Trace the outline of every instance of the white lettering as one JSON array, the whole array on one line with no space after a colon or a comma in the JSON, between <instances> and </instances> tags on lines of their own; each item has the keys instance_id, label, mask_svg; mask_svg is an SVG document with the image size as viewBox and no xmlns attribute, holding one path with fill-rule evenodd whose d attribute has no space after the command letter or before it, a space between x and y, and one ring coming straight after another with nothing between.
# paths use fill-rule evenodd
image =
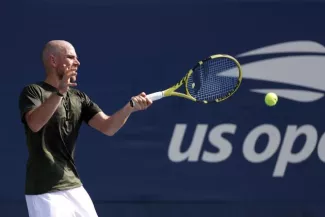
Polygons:
<instances>
[{"instance_id":1,"label":"white lettering","mask_svg":"<svg viewBox=\"0 0 325 217\"><path fill-rule=\"evenodd\" d=\"M176 162L180 162L185 160L188 159L188 161L198 161L201 150L205 137L207 131L208 125L204 124L198 124L195 131L190 147L185 152L181 153L181 148L183 140L187 126L186 124L176 124L173 133L171 141L169 147L168 152L168 156L171 161Z\"/></svg>"},{"instance_id":2,"label":"white lettering","mask_svg":"<svg viewBox=\"0 0 325 217\"><path fill-rule=\"evenodd\" d=\"M275 126L267 124L265 124L257 127L252 130L247 136L243 144L243 154L246 159L250 162L255 163L259 163L265 161L274 155L274 154L277 150L280 144L281 139L281 135L279 131ZM268 135L268 143L264 146L266 146L263 152L259 153L256 152L255 149L258 138L264 134Z\"/></svg>"},{"instance_id":3,"label":"white lettering","mask_svg":"<svg viewBox=\"0 0 325 217\"><path fill-rule=\"evenodd\" d=\"M307 159L311 154L315 148L317 144L317 132L314 126L309 125L305 125L297 129L297 126L293 125L288 125L283 142L274 171L273 176L278 177L283 177L285 173L288 163L298 163L303 161ZM306 141L302 149L297 153L292 153L292 149L295 141L301 135L306 135Z\"/></svg>"},{"instance_id":4,"label":"white lettering","mask_svg":"<svg viewBox=\"0 0 325 217\"><path fill-rule=\"evenodd\" d=\"M211 162L217 163L215 162L220 162L227 159L231 154L232 152L232 144L226 139L221 136L225 133L229 133L234 134L236 130L237 126L233 124L223 124L221 125L215 126L210 132L208 137L211 144L215 147L219 149L219 152L215 153L207 152L209 151L204 151L202 158L203 161L207 162Z\"/></svg>"},{"instance_id":5,"label":"white lettering","mask_svg":"<svg viewBox=\"0 0 325 217\"><path fill-rule=\"evenodd\" d=\"M318 141L318 133L315 127L311 125L304 125L300 127L293 125L287 126L281 146L281 134L279 130L276 126L269 124L263 124L252 129L244 139L242 148L243 154L246 160L252 163L260 163L269 160L279 150L278 158L275 163L275 167L273 173L273 177L283 177L289 164L296 164L304 161L309 158L316 147L318 142L317 152L319 159L325 163L325 134L324 132ZM237 125L228 123L215 126L211 130L208 135L208 140L210 145L218 150L214 151L202 150L209 126L206 124L198 124L192 134L189 146L183 142L189 140L184 140L187 124L176 124L172 136L168 151L168 156L171 161L176 162L188 161L191 162L197 162L200 158L202 152L202 161L210 163L215 163L223 161L230 157L233 149L233 145L229 140L225 138L225 134L229 134L234 135L237 130ZM305 136L305 141L301 150L293 152L294 146L300 136ZM264 134L267 138L266 144L262 144L259 140ZM256 147L263 145L263 151L257 153Z\"/></svg>"},{"instance_id":6,"label":"white lettering","mask_svg":"<svg viewBox=\"0 0 325 217\"><path fill-rule=\"evenodd\" d=\"M325 132L320 139L318 145L318 149L317 151L319 159L323 162L325 162Z\"/></svg>"}]
</instances>

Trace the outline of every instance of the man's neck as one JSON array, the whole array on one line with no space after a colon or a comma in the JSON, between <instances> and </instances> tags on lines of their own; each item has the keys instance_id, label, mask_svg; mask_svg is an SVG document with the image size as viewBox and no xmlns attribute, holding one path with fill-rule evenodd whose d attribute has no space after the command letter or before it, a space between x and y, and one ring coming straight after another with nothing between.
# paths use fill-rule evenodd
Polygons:
<instances>
[{"instance_id":1,"label":"man's neck","mask_svg":"<svg viewBox=\"0 0 325 217\"><path fill-rule=\"evenodd\" d=\"M44 81L46 83L47 83L56 88L58 88L59 85L59 81L57 77L51 76L47 76Z\"/></svg>"}]
</instances>

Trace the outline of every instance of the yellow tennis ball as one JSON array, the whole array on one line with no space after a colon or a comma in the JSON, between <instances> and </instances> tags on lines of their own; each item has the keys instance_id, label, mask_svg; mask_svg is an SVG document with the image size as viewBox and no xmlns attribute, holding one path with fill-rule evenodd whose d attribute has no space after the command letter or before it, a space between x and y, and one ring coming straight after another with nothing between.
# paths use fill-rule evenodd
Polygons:
<instances>
[{"instance_id":1,"label":"yellow tennis ball","mask_svg":"<svg viewBox=\"0 0 325 217\"><path fill-rule=\"evenodd\" d=\"M271 106L275 106L278 100L278 98L276 94L271 92L271 93L266 94L265 99L265 101L266 105Z\"/></svg>"}]
</instances>

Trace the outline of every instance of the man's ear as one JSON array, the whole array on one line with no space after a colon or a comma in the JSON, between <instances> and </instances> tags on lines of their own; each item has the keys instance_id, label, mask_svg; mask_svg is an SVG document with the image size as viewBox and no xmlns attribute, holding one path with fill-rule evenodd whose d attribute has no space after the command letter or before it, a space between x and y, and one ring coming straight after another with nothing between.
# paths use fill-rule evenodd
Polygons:
<instances>
[{"instance_id":1,"label":"man's ear","mask_svg":"<svg viewBox=\"0 0 325 217\"><path fill-rule=\"evenodd\" d=\"M50 55L50 56L49 60L51 65L55 67L57 66L57 62L55 56L54 55Z\"/></svg>"}]
</instances>

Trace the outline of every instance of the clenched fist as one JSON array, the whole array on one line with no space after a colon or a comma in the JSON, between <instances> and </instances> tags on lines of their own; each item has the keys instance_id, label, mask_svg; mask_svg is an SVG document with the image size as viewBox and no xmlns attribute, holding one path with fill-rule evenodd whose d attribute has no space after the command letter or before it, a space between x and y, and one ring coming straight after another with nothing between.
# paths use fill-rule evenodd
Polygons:
<instances>
[{"instance_id":1,"label":"clenched fist","mask_svg":"<svg viewBox=\"0 0 325 217\"><path fill-rule=\"evenodd\" d=\"M131 105L134 109L136 111L140 110L144 110L148 108L152 103L152 101L150 99L146 98L146 95L143 91L142 93L138 95L131 98Z\"/></svg>"},{"instance_id":2,"label":"clenched fist","mask_svg":"<svg viewBox=\"0 0 325 217\"><path fill-rule=\"evenodd\" d=\"M61 94L63 94L67 92L70 86L77 86L77 84L76 83L72 83L70 79L73 78L75 78L77 75L76 69L72 67L67 67L64 65L63 64L64 69L63 74L62 80L61 78L58 88L58 89Z\"/></svg>"}]
</instances>

